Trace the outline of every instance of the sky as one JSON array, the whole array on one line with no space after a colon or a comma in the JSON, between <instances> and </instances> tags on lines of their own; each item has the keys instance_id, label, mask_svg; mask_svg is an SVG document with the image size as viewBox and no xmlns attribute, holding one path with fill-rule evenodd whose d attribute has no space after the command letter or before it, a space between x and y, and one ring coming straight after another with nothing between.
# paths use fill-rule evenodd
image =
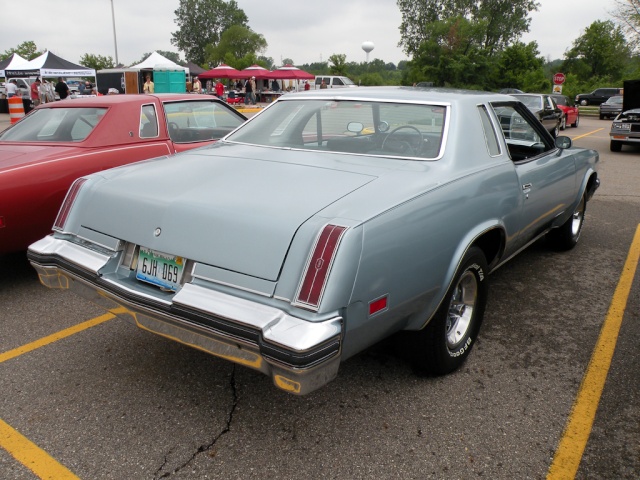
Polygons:
<instances>
[{"instance_id":1,"label":"sky","mask_svg":"<svg viewBox=\"0 0 640 480\"><path fill-rule=\"evenodd\" d=\"M180 0L93 0L89 2L74 0L28 0L26 10L18 7L11 16L5 8L0 18L0 53L15 47L25 41L34 41L39 50L46 49L76 64L85 53L116 58L113 25L117 42L117 59L121 64L130 65L140 60L143 54L157 50L174 51L185 57L170 42L172 32L178 30L173 20ZM235 0L247 16L251 29L265 37L268 47L264 55L273 58L275 65L281 65L283 59L290 58L296 65L324 61L334 54L346 54L346 62L364 62L367 58L362 46L364 41L373 42L374 48L368 58L394 63L408 59L399 46L401 16L395 0L324 0L320 2L252 0ZM552 59L562 58L564 53L593 21L610 19L609 12L615 8L614 0L538 0L541 8L532 14L530 31L521 40L525 42L537 41L541 56Z\"/></svg>"}]
</instances>

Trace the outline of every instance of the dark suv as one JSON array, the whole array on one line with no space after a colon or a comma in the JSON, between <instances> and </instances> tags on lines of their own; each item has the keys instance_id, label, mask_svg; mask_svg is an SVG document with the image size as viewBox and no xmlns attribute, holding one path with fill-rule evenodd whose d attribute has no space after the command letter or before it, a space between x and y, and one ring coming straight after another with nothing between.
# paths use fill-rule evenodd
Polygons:
<instances>
[{"instance_id":1,"label":"dark suv","mask_svg":"<svg viewBox=\"0 0 640 480\"><path fill-rule=\"evenodd\" d=\"M591 105L599 105L607 100L612 96L620 94L622 90L621 88L599 88L588 94L578 94L575 98L575 103L582 106Z\"/></svg>"}]
</instances>

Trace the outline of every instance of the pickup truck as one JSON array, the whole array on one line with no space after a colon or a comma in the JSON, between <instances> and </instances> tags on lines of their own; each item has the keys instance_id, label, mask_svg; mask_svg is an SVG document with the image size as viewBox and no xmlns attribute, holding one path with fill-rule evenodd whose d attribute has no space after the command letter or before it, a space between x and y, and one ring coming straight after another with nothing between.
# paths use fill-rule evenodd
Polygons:
<instances>
[{"instance_id":1,"label":"pickup truck","mask_svg":"<svg viewBox=\"0 0 640 480\"><path fill-rule=\"evenodd\" d=\"M31 84L35 81L36 77L32 77L28 78L14 78L17 82L18 89L22 97L30 98L30 88ZM6 97L6 88L4 82L0 87L0 94ZM7 82L11 80L10 78L6 79Z\"/></svg>"}]
</instances>

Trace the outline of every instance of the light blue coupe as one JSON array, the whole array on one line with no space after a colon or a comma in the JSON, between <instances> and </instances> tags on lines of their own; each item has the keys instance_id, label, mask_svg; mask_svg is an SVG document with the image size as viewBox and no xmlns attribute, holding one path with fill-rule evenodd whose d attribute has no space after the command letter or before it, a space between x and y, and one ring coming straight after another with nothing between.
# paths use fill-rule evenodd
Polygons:
<instances>
[{"instance_id":1,"label":"light blue coupe","mask_svg":"<svg viewBox=\"0 0 640 480\"><path fill-rule=\"evenodd\" d=\"M488 274L543 235L552 248L571 249L579 240L587 203L598 186L598 152L573 147L568 137L553 138L522 103L507 95L452 90L393 87L314 91L285 95L215 145L181 154L179 158L160 158L83 177L71 187L50 235L30 246L28 254L44 285L54 288L70 288L129 319L142 328L267 374L281 390L304 395L330 382L337 375L340 362L400 330L417 367L437 375L452 372L466 360L478 336L486 301Z\"/></svg>"}]
</instances>

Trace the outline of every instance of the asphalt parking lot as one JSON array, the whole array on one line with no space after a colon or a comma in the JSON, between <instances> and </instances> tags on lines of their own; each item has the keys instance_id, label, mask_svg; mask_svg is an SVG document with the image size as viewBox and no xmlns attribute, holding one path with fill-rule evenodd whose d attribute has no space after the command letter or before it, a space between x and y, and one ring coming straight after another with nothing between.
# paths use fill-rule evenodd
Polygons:
<instances>
[{"instance_id":1,"label":"asphalt parking lot","mask_svg":"<svg viewBox=\"0 0 640 480\"><path fill-rule=\"evenodd\" d=\"M640 148L611 154L608 148L608 122L584 117L578 128L565 130L578 146L600 150L602 185L588 206L586 222L579 245L569 253L552 252L541 240L492 275L490 297L480 337L467 363L456 373L442 378L418 377L391 344L381 344L343 363L337 380L306 397L295 397L277 390L267 377L138 329L70 293L43 288L22 253L0 259L0 478L111 479L298 479L302 478L505 479L637 479L640 475L640 291L638 260L640 245Z\"/></svg>"}]
</instances>

